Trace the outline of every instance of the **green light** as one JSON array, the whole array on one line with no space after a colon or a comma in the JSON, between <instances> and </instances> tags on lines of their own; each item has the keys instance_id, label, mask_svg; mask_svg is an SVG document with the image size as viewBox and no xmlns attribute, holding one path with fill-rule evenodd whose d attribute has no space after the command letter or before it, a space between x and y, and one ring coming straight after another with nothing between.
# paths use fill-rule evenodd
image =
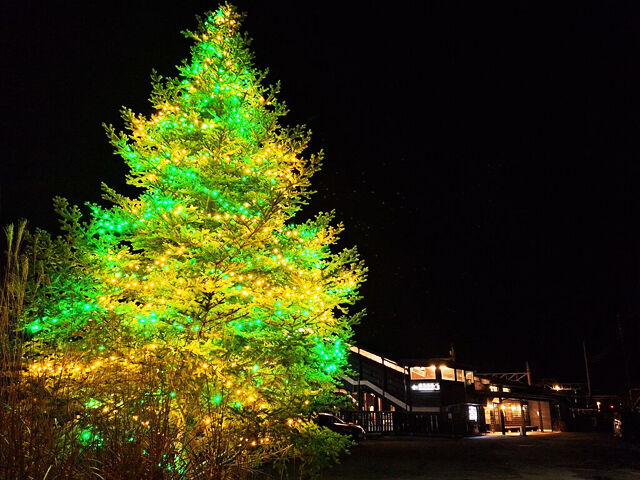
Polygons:
<instances>
[{"instance_id":1,"label":"green light","mask_svg":"<svg viewBox=\"0 0 640 480\"><path fill-rule=\"evenodd\" d=\"M78 437L78 442L84 446L88 446L92 444L98 446L102 445L102 440L101 436L95 434L91 427L88 427L80 430Z\"/></svg>"}]
</instances>

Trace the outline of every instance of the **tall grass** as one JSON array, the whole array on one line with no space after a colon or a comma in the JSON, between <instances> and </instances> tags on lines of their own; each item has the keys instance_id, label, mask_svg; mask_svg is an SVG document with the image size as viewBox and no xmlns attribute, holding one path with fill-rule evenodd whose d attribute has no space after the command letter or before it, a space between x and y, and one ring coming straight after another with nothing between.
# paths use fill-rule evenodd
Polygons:
<instances>
[{"instance_id":1,"label":"tall grass","mask_svg":"<svg viewBox=\"0 0 640 480\"><path fill-rule=\"evenodd\" d=\"M29 303L47 281L42 259L38 258L37 242L48 237L42 231L31 237L26 228L27 222L23 220L15 225L11 224L5 227L5 245L0 282L0 480L24 480L62 478L81 478L74 469L81 452L69 434L68 424L71 417L69 391L59 387L65 384L64 378L48 375L44 372L29 372L25 360L27 356L33 356L22 323L23 316Z\"/></svg>"},{"instance_id":2,"label":"tall grass","mask_svg":"<svg viewBox=\"0 0 640 480\"><path fill-rule=\"evenodd\" d=\"M10 225L5 228L6 248L0 288L0 478L20 480L33 477L36 471L44 477L48 467L42 463L44 456L42 451L51 446L51 426L43 414L39 401L42 397L38 391L43 385L33 382L25 383L22 373L23 369L24 337L18 323L24 310L29 278L29 259L22 253L22 249L26 231L26 221L21 221L16 226Z\"/></svg>"}]
</instances>

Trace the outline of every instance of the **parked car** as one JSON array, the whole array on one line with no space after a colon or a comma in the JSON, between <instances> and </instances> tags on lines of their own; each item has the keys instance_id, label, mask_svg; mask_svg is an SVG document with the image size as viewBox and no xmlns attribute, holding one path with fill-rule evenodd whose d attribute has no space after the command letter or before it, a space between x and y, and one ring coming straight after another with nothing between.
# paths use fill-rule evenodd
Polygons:
<instances>
[{"instance_id":1,"label":"parked car","mask_svg":"<svg viewBox=\"0 0 640 480\"><path fill-rule=\"evenodd\" d=\"M318 425L329 429L343 435L349 436L356 442L365 438L366 436L365 430L359 425L354 423L349 423L342 420L334 415L327 413L319 413L315 420Z\"/></svg>"},{"instance_id":2,"label":"parked car","mask_svg":"<svg viewBox=\"0 0 640 480\"><path fill-rule=\"evenodd\" d=\"M621 411L615 412L613 418L613 433L615 437L627 440L640 440L640 412L636 411L622 410Z\"/></svg>"}]
</instances>

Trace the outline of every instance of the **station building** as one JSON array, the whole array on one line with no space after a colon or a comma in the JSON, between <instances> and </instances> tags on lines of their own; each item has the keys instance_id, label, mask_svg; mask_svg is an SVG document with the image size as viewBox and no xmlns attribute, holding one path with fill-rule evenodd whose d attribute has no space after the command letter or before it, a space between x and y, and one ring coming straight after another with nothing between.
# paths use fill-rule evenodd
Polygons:
<instances>
[{"instance_id":1,"label":"station building","mask_svg":"<svg viewBox=\"0 0 640 480\"><path fill-rule=\"evenodd\" d=\"M554 391L541 386L531 385L530 376L522 372L511 374L478 374L470 364L458 362L453 357L420 359L397 362L355 346L351 350L350 360L351 374L343 377L345 390L352 396L356 410L346 414L351 421L356 420L371 432L391 432L474 435L487 432L528 431L551 431L559 428L564 410L563 398Z\"/></svg>"}]
</instances>

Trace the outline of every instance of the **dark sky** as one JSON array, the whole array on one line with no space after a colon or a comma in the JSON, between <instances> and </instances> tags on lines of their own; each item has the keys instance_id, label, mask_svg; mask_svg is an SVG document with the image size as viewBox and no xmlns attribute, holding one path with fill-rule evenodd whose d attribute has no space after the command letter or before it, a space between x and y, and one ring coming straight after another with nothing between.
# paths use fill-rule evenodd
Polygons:
<instances>
[{"instance_id":1,"label":"dark sky","mask_svg":"<svg viewBox=\"0 0 640 480\"><path fill-rule=\"evenodd\" d=\"M281 97L290 107L289 123L305 123L314 133L312 148L326 151L325 168L315 179L316 194L308 212L334 209L347 228L342 245L357 244L370 269L362 303L370 313L356 331L356 341L363 347L395 358L445 356L452 341L459 357L481 370L520 371L529 359L535 376L583 382L582 338L591 354L595 390L624 390L624 350L638 357L640 305L640 144L639 140L640 10L616 6L544 7L538 2L470 2L317 2L237 1L238 6L249 14L244 26L254 40L257 65L270 68L270 81L282 81ZM76 203L99 200L100 181L123 190L124 167L107 142L101 122L122 126L118 112L121 104L147 114L151 69L174 76L176 64L188 55L189 42L178 32L195 26L194 15L216 8L215 2L185 0L170 2L13 2L4 4L1 19L0 162L0 223L26 216L33 225L55 229L50 198L61 194ZM630 360L637 384L637 360Z\"/></svg>"}]
</instances>

